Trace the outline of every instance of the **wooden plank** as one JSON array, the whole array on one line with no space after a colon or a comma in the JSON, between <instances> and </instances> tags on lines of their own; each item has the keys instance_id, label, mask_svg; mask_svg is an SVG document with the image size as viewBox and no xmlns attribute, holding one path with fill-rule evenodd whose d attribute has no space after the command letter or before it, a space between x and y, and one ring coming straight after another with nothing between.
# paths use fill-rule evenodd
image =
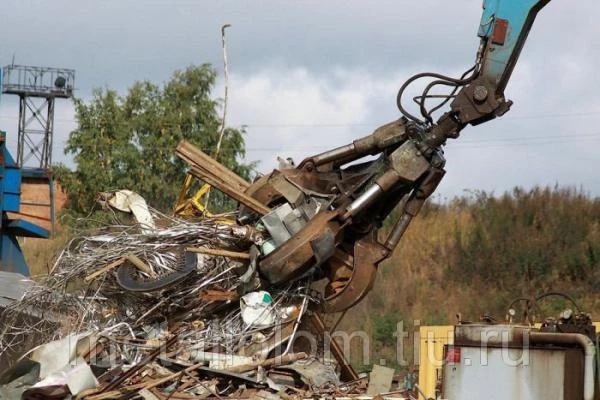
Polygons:
<instances>
[{"instance_id":1,"label":"wooden plank","mask_svg":"<svg viewBox=\"0 0 600 400\"><path fill-rule=\"evenodd\" d=\"M234 172L215 160L187 141L182 141L178 146L176 150L177 154L184 157L188 160L193 161L194 164L200 168L208 172L217 172L215 173L223 178L223 180L228 182L239 191L244 191L251 185L249 183Z\"/></svg>"},{"instance_id":2,"label":"wooden plank","mask_svg":"<svg viewBox=\"0 0 600 400\"><path fill-rule=\"evenodd\" d=\"M228 291L212 290L209 289L204 291L200 294L200 298L205 301L214 301L212 302L221 301L231 301L238 300L240 297L238 293L232 291Z\"/></svg>"},{"instance_id":3,"label":"wooden plank","mask_svg":"<svg viewBox=\"0 0 600 400\"><path fill-rule=\"evenodd\" d=\"M291 353L279 356L269 359L248 364L238 365L226 368L227 371L237 373L241 373L253 370L260 366L260 367L267 368L284 365L290 364L296 361L305 359L309 358L307 354L303 352L297 353Z\"/></svg>"},{"instance_id":4,"label":"wooden plank","mask_svg":"<svg viewBox=\"0 0 600 400\"><path fill-rule=\"evenodd\" d=\"M152 277L156 276L150 267L146 264L139 258L133 254L128 254L123 257L141 271L144 272Z\"/></svg>"},{"instance_id":5,"label":"wooden plank","mask_svg":"<svg viewBox=\"0 0 600 400\"><path fill-rule=\"evenodd\" d=\"M270 212L271 209L245 193L249 186L249 183L230 170L207 155L188 142L182 141L178 146L176 150L176 154L190 165L191 168L190 173L239 202L243 204L250 209L260 215L264 215Z\"/></svg>"},{"instance_id":6,"label":"wooden plank","mask_svg":"<svg viewBox=\"0 0 600 400\"><path fill-rule=\"evenodd\" d=\"M259 215L265 215L272 211L268 207L242 192L237 191L233 189L225 183L216 180L211 176L205 175L201 173L194 168L192 168L191 173L198 178L204 180L205 182L246 206Z\"/></svg>"},{"instance_id":7,"label":"wooden plank","mask_svg":"<svg viewBox=\"0 0 600 400\"><path fill-rule=\"evenodd\" d=\"M88 275L84 278L84 281L88 282L105 273L121 265L122 265L125 260L123 256L115 261L96 271Z\"/></svg>"},{"instance_id":8,"label":"wooden plank","mask_svg":"<svg viewBox=\"0 0 600 400\"><path fill-rule=\"evenodd\" d=\"M249 253L229 251L228 250L212 249L204 247L200 247L198 248L186 248L187 253L188 252L204 254L227 257L239 259L250 259Z\"/></svg>"}]
</instances>

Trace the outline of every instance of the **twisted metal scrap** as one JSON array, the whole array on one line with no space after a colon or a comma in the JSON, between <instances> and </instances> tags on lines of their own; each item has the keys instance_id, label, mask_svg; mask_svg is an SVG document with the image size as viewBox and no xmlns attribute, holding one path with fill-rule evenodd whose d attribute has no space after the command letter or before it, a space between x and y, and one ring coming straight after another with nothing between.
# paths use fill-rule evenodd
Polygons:
<instances>
[{"instance_id":1,"label":"twisted metal scrap","mask_svg":"<svg viewBox=\"0 0 600 400\"><path fill-rule=\"evenodd\" d=\"M135 255L147 264L153 275L159 276L176 270L182 266L185 247L196 247L237 248L244 245L239 238L232 234L231 226L215 218L208 218L197 221L184 220L163 215L152 210L161 227L153 233L142 234L136 226L113 225L104 227L96 232L86 232L72 239L58 257L49 275L25 294L23 298L9 306L2 314L3 329L0 333L0 355L19 342L27 335L34 334L45 340L53 340L68 334L90 329L100 330L123 322L134 325L142 323L144 318L160 318L178 312L192 312L197 316L209 305L200 301L199 293L208 287L231 291L238 286L237 274L244 266L223 257L202 256L197 269L184 280L166 289L144 293L132 293L121 288L115 278L115 270L109 271L88 283L83 280L89 274L127 255ZM33 314L40 318L23 320L22 314ZM60 321L63 329L56 329L55 321ZM141 277L149 278L148 274L140 272Z\"/></svg>"},{"instance_id":2,"label":"twisted metal scrap","mask_svg":"<svg viewBox=\"0 0 600 400\"><path fill-rule=\"evenodd\" d=\"M13 303L1 315L4 326L0 334L0 355L18 346L28 336L34 335L43 342L59 339L67 335L89 330L95 331L102 345L90 363L112 367L121 366L137 367L142 375L153 375L152 367L143 362L170 338L177 337L177 346L172 346L168 354L182 362L193 361L193 353L219 353L227 355L239 354L258 340L277 342L283 328L293 326L291 337L288 328L286 354L291 348L291 343L300 322L307 309L307 301L319 301L310 290L310 278L277 288L269 288L273 301L265 311L276 315L273 325L257 327L244 322L236 293L241 283L239 277L247 271L248 264L221 256L198 255L198 262L195 270L183 280L161 290L146 292L134 292L123 289L116 280L116 268L97 275L87 283L85 278L128 255L134 255L148 266L149 272L138 272L141 278L146 279L175 271L183 267L185 250L189 247L205 247L246 251L250 244L232 229L235 225L228 224L215 217L194 221L168 217L153 210L159 229L152 233L141 234L137 226L111 225L95 231L80 232L60 253L49 275L41 282L33 286L20 301ZM202 296L206 289L232 294L231 300L209 301ZM190 396L207 389L203 386L209 382L198 381L183 391ZM291 306L296 312L288 315L280 311ZM24 313L34 314L37 318L21 318ZM136 378L124 379L123 385L131 384Z\"/></svg>"}]
</instances>

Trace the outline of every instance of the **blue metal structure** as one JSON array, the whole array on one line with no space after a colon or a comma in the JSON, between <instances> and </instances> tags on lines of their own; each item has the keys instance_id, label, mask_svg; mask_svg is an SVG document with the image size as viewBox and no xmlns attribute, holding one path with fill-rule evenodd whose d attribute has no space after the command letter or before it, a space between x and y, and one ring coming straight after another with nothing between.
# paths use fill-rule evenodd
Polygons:
<instances>
[{"instance_id":1,"label":"blue metal structure","mask_svg":"<svg viewBox=\"0 0 600 400\"><path fill-rule=\"evenodd\" d=\"M497 92L501 93L505 88L537 14L551 0L485 0L483 12L478 35L487 44L485 51L481 75L497 86Z\"/></svg>"},{"instance_id":2,"label":"blue metal structure","mask_svg":"<svg viewBox=\"0 0 600 400\"><path fill-rule=\"evenodd\" d=\"M22 170L16 163L6 146L6 133L0 130L0 211L2 217L0 223L0 271L17 272L27 276L29 275L29 270L20 246L18 240L19 237L49 238L49 231L37 225L19 218L15 218L9 215L9 213L19 213L21 204L21 192ZM2 80L2 76L0 73L0 87Z\"/></svg>"}]
</instances>

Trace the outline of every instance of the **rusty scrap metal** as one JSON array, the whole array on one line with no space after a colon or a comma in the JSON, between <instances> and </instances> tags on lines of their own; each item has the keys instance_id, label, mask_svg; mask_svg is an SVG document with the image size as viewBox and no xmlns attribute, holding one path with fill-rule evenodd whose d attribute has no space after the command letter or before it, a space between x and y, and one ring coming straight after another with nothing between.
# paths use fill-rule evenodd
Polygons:
<instances>
[{"instance_id":1,"label":"rusty scrap metal","mask_svg":"<svg viewBox=\"0 0 600 400\"><path fill-rule=\"evenodd\" d=\"M170 346L177 342L177 336L172 336L164 345L164 347L161 345L151 352L143 359L136 365L127 371L122 374L113 381L105 386L100 392L101 393L110 391L117 387L121 384L126 380L133 376L141 370L148 363L153 360L157 357Z\"/></svg>"},{"instance_id":2,"label":"rusty scrap metal","mask_svg":"<svg viewBox=\"0 0 600 400\"><path fill-rule=\"evenodd\" d=\"M358 375L346 358L340 346L331 336L325 326L321 316L317 313L311 313L310 317L310 321L318 332L322 334L328 345L341 370L341 378L345 381L355 381L359 379Z\"/></svg>"},{"instance_id":3,"label":"rusty scrap metal","mask_svg":"<svg viewBox=\"0 0 600 400\"><path fill-rule=\"evenodd\" d=\"M220 222L218 218L207 218L193 222L164 216L157 212L157 230L151 233L140 233L136 227L122 226L107 226L93 233L83 232L68 245L58 258L51 274L11 308L14 312L40 302L46 304L48 311L64 312L62 329L45 330L43 326L20 325L8 314L9 327L0 337L4 349L11 347L10 339L15 332L35 334L47 340L63 337L66 332L73 333L91 329L97 338L83 355L85 362L97 368L109 368L100 380L99 388L80 393L76 398L91 399L128 398L150 393L160 398L189 398L206 395L226 397L233 394L236 382L267 390L269 385L265 372L308 356L291 352L294 335L310 303L318 302L310 290L311 278L270 289L272 301L267 310L274 315L273 323L267 326L255 327L244 322L239 301L240 279L250 262L244 253L237 250L253 245L247 239L246 232L233 232L232 225ZM156 282L181 268L182 264L192 259L194 270L183 280L153 292L129 290L119 284L120 268L129 267L130 273L152 282L151 274L157 276ZM256 361L239 364L212 365L209 360L199 360L195 354L215 352L224 356L248 352ZM85 286L69 286L74 282L87 282ZM280 357L268 357L271 351L279 352ZM166 359L172 360L172 365L162 363ZM143 264L144 268L136 268L134 264ZM207 391L212 384L216 389Z\"/></svg>"}]
</instances>

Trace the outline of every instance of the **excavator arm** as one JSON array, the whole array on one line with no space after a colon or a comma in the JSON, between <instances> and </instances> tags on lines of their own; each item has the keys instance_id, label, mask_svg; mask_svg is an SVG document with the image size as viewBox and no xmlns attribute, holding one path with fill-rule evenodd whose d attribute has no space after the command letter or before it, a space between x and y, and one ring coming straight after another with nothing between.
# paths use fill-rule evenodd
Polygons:
<instances>
[{"instance_id":1,"label":"excavator arm","mask_svg":"<svg viewBox=\"0 0 600 400\"><path fill-rule=\"evenodd\" d=\"M484 0L483 12L478 32L481 42L473 74L450 105L451 111L445 118L453 118L457 123L458 131L466 124L476 125L502 115L510 109L512 102L505 99L504 91L509 81L532 26L538 13L551 0ZM432 145L444 140L441 136ZM440 120L437 125L444 125L445 120Z\"/></svg>"},{"instance_id":2,"label":"excavator arm","mask_svg":"<svg viewBox=\"0 0 600 400\"><path fill-rule=\"evenodd\" d=\"M500 116L509 110L511 103L505 99L504 92L537 13L551 0L486 0L478 32L481 41L474 66L457 79L428 71L411 77L398 89L397 104L402 116L396 121L381 126L371 134L346 145L306 158L297 167L276 170L248 185L230 171L219 178L213 162L206 161L209 156L195 154L205 167L191 169L197 176L241 202L237 223L263 233L252 252L251 271L256 279L247 282L266 282L270 285L282 284L309 274L329 279L322 305L323 312L339 312L351 307L363 298L372 287L378 264L390 256L426 200L436 189L445 174L445 162L442 147L448 139L457 138L461 130L468 125L476 125ZM421 116L414 116L403 107L403 96L409 84L426 77L429 82L420 96L414 98ZM384 238L380 231L385 219L395 219ZM449 103L449 110L434 122L433 114ZM436 87L446 87L450 93L445 95L431 94ZM434 107L428 107L433 99L439 101Z\"/></svg>"},{"instance_id":3,"label":"excavator arm","mask_svg":"<svg viewBox=\"0 0 600 400\"><path fill-rule=\"evenodd\" d=\"M478 35L482 40L483 49L481 75L485 80L491 82L496 88L497 94L501 95L506 87L531 28L538 13L551 0L485 0L484 9L479 29Z\"/></svg>"},{"instance_id":4,"label":"excavator arm","mask_svg":"<svg viewBox=\"0 0 600 400\"><path fill-rule=\"evenodd\" d=\"M397 103L402 115L400 119L379 128L372 134L340 147L305 159L294 169L276 170L251 185L246 193L272 209L267 215L259 216L242 206L240 220L245 223L259 218L271 237L269 245L263 247L258 264L259 274L273 285L285 282L312 272L330 278L322 308L326 312L343 311L360 301L372 287L378 264L391 255L412 220L443 179L445 162L441 148L449 138L457 138L461 130L468 125L476 125L500 116L509 110L512 103L505 99L504 92L536 16L550 0L486 0L478 32L481 41L474 66L457 79L434 73L420 73L409 79L398 91ZM403 95L408 85L421 78L429 78L430 82L421 95L414 99L419 106L420 116L413 115L404 108ZM398 204L402 204L399 215L385 238L380 238L379 229ZM448 103L450 108L435 123L432 114ZM447 87L452 92L444 96L431 94L433 89L440 86ZM355 163L367 155L379 156L375 161ZM428 108L428 101L442 99L434 108Z\"/></svg>"},{"instance_id":5,"label":"excavator arm","mask_svg":"<svg viewBox=\"0 0 600 400\"><path fill-rule=\"evenodd\" d=\"M467 124L476 125L502 115L510 109L512 102L505 99L504 92L538 12L551 0L484 0L483 11L478 32L481 41L474 67L468 71L470 75L455 79L436 74L426 73L418 74L407 81L399 91L397 101L399 109L409 119L418 123L424 122L432 125L431 111L426 109L425 102L428 98L430 90L437 85L452 86L456 89L460 89L450 105L450 112L437 121L437 127L431 127L429 130L439 135L429 146L435 146L444 143L445 138L455 138L459 132L439 132L440 129L449 129L444 126L449 118L456 121L454 130L460 131ZM424 77L437 78L425 90L419 100L422 119L414 116L405 110L402 103L402 96L406 87L414 81Z\"/></svg>"}]
</instances>

